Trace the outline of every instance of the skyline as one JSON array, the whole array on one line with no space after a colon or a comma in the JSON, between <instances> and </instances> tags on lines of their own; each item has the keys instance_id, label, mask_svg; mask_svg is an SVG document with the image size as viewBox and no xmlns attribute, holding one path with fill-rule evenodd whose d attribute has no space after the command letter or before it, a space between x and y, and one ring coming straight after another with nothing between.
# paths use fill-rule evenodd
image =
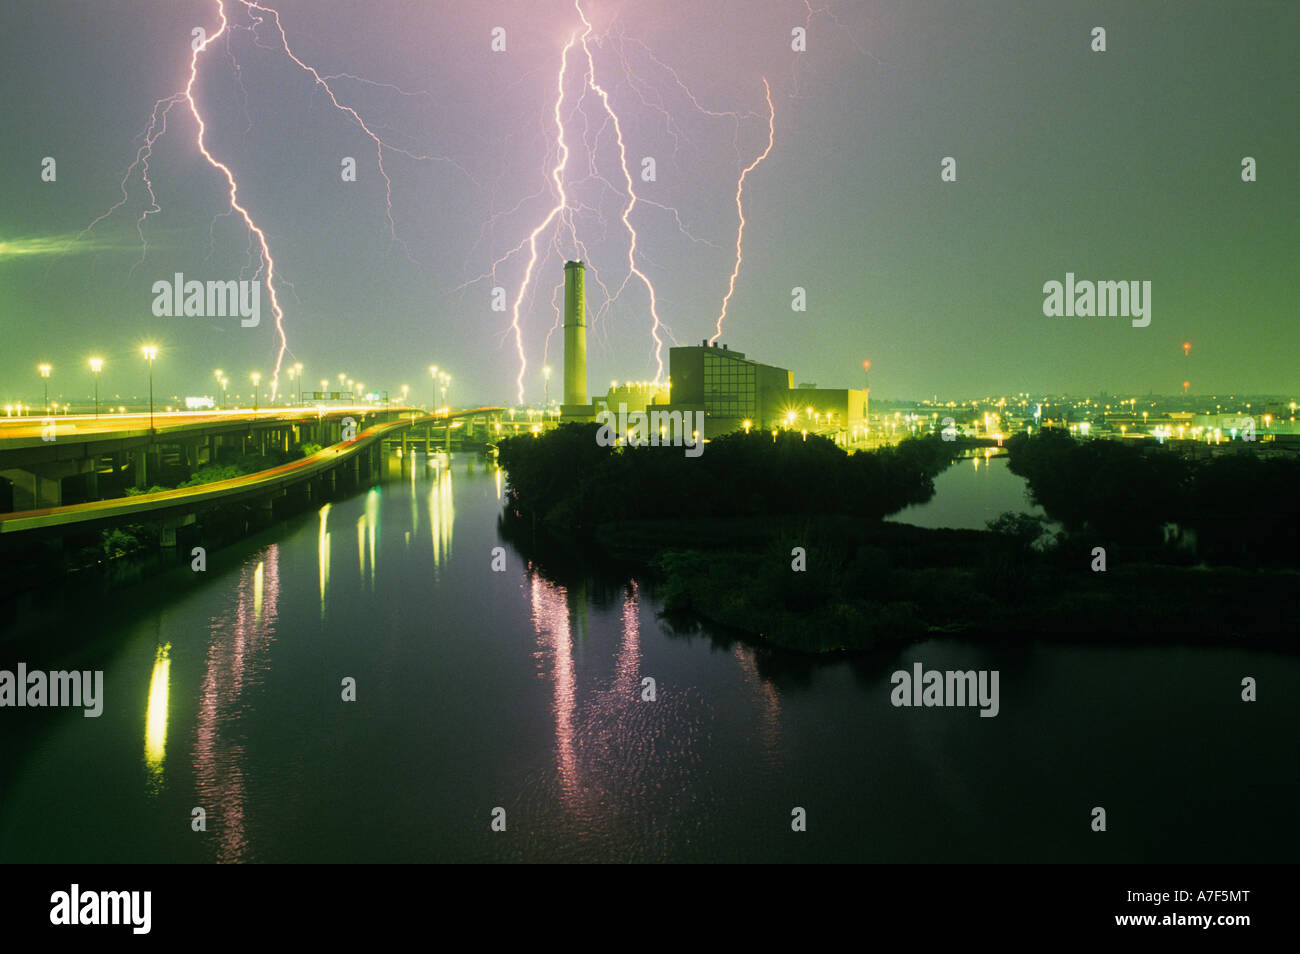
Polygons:
<instances>
[{"instance_id":1,"label":"skyline","mask_svg":"<svg viewBox=\"0 0 1300 954\"><path fill-rule=\"evenodd\" d=\"M873 393L900 399L964 393L1174 393L1190 377L1192 393L1287 393L1296 386L1284 325L1300 295L1296 197L1286 166L1300 150L1294 122L1293 8L1258 4L1244 17L1203 3L1171 32L1154 10L1059 11L1039 3L1017 20L1008 5L934 12L893 6L773 4L756 14L730 2L703 18L670 5L650 11L591 1L413 12L391 3L310 15L302 2L275 3L291 50L328 77L345 72L394 89L340 76L334 89L395 147L384 155L392 190L392 235L373 143L287 55L274 28L236 29L199 59L197 90L212 153L235 172L243 200L283 266L287 364L305 363L308 381L337 372L420 395L429 363L452 370L467 405L513 399L517 365L508 313L490 310L493 283L513 301L524 274L518 256L489 280L455 291L525 239L554 203L547 176L558 158L552 117L563 53L589 14L596 73L626 134L629 163L622 167L593 93L565 119L576 132L570 169L589 154L597 170L571 179L577 246L542 241L534 292L520 307L527 401L543 396L542 365L560 365L550 296L566 256L587 258L611 287L630 279L622 170L654 156L659 179L635 184L641 202L630 215L663 321L683 346L711 336L735 261L737 180L768 143L764 82L771 87L772 149L744 180L744 254L720 340L826 386L861 386L861 360L871 358ZM63 254L57 249L111 207L153 103L172 94L188 72L190 26L217 29L217 0L172 5L114 4L78 12L5 13L12 141L0 160L13 199L0 214L0 258L7 338L0 376L15 396L35 392L37 363L92 381L87 358L103 357L105 391L139 389L142 343L159 345L158 391L184 394L218 367L270 374L275 351L273 322L246 329L233 319L154 317L152 284L180 272L202 279L240 278L249 236L231 220L220 175L197 154L191 115L174 111L150 161L159 211L146 216L144 264L134 222L149 200L140 181L128 181L128 202ZM634 277L606 315L593 294L589 384L653 377L655 366L648 299ZM1149 327L1097 318L1045 318L1043 285L1066 277L1151 282ZM688 87L707 110L736 112L734 120L697 111L681 91ZM340 181L340 157L356 158L357 182ZM1107 28L1107 52L1090 51L1089 30ZM807 52L790 50L790 28L807 28ZM957 181L940 182L943 157L957 158ZM1257 161L1257 182L1241 181L1242 156ZM506 28L506 52L491 52L493 27ZM41 181L43 157L57 159L57 180ZM808 311L791 311L792 289L805 288ZM576 103L585 86L571 74L566 102ZM444 157L416 162L400 151Z\"/></svg>"}]
</instances>

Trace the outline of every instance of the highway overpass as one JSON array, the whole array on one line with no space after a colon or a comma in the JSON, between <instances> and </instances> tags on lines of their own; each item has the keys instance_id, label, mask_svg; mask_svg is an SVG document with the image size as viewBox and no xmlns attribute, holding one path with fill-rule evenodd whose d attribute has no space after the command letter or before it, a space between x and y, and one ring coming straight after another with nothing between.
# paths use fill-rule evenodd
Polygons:
<instances>
[{"instance_id":1,"label":"highway overpass","mask_svg":"<svg viewBox=\"0 0 1300 954\"><path fill-rule=\"evenodd\" d=\"M434 414L417 408L356 405L251 411L243 410L157 413L138 414L0 418L0 476L8 486L0 488L0 512L44 510L100 500L100 479L111 478L110 496L119 496L126 485L142 491L161 482L163 473L186 475L232 454L288 454L300 444L335 445L377 423L396 421L426 429L426 435L441 428L447 441L454 426L469 430L473 423L493 424L501 419L504 409L496 407L460 409Z\"/></svg>"}]
</instances>

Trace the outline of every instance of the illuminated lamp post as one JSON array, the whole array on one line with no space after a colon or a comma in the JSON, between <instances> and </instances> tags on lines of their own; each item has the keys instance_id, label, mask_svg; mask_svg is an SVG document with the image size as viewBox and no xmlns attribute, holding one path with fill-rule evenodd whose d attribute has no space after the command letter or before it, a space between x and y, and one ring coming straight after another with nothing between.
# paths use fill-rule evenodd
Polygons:
<instances>
[{"instance_id":1,"label":"illuminated lamp post","mask_svg":"<svg viewBox=\"0 0 1300 954\"><path fill-rule=\"evenodd\" d=\"M153 364L157 354L157 346L147 345L142 348L142 353L149 366L149 387L150 409L150 431L152 436L154 429L153 377Z\"/></svg>"},{"instance_id":2,"label":"illuminated lamp post","mask_svg":"<svg viewBox=\"0 0 1300 954\"><path fill-rule=\"evenodd\" d=\"M89 365L94 375L94 415L97 420L99 414L98 401L98 391L99 375L102 369L103 362L101 358L94 357L89 360Z\"/></svg>"}]
</instances>

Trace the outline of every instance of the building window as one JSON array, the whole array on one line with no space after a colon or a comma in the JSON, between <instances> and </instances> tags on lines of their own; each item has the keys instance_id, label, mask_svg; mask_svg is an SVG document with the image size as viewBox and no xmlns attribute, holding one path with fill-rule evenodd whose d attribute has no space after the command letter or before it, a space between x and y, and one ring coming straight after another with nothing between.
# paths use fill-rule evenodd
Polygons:
<instances>
[{"instance_id":1,"label":"building window","mask_svg":"<svg viewBox=\"0 0 1300 954\"><path fill-rule=\"evenodd\" d=\"M753 365L740 359L724 358L714 354L706 354L704 365L704 403L706 415L719 417L742 418L753 418L755 414L755 370Z\"/></svg>"}]
</instances>

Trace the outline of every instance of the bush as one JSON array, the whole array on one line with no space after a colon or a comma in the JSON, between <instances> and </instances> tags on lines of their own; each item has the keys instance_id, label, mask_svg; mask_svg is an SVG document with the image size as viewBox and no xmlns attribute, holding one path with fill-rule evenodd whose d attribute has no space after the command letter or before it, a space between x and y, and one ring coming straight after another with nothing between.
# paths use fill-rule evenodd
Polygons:
<instances>
[{"instance_id":1,"label":"bush","mask_svg":"<svg viewBox=\"0 0 1300 954\"><path fill-rule=\"evenodd\" d=\"M711 441L698 458L687 457L681 447L605 447L596 443L597 424L566 424L540 437L513 437L502 440L499 459L509 476L508 493L512 510L541 518L554 529L579 534L589 533L599 524L647 517L655 520L840 515L878 519L933 495L933 476L951 464L952 447L935 438L914 438L878 452L849 455L827 438L784 431L774 439L767 432L729 433Z\"/></svg>"},{"instance_id":2,"label":"bush","mask_svg":"<svg viewBox=\"0 0 1300 954\"><path fill-rule=\"evenodd\" d=\"M1173 523L1196 531L1200 556L1213 561L1249 564L1297 565L1300 555L1291 542L1292 528L1300 522L1300 499L1293 491L1300 482L1300 460L1263 460L1251 453L1229 454L1200 461L1184 458L1166 446L1137 447L1106 439L1080 443L1062 432L1046 431L1034 436L1017 435L1008 442L1011 471L1026 478L1033 499L1072 536L1086 533L1090 539L1135 547L1135 552L1151 552L1161 548L1164 524Z\"/></svg>"}]
</instances>

